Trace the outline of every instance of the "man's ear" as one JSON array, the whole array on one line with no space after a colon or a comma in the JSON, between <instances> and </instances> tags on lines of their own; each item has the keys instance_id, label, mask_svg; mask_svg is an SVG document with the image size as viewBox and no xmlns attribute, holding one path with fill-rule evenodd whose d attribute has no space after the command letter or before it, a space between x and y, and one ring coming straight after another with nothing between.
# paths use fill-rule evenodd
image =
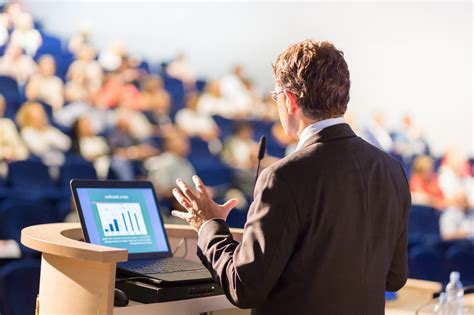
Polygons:
<instances>
[{"instance_id":1,"label":"man's ear","mask_svg":"<svg viewBox=\"0 0 474 315\"><path fill-rule=\"evenodd\" d=\"M285 97L286 95L285 105L289 114L294 114L299 108L299 104L297 103L297 99L295 95L290 91L285 90Z\"/></svg>"}]
</instances>

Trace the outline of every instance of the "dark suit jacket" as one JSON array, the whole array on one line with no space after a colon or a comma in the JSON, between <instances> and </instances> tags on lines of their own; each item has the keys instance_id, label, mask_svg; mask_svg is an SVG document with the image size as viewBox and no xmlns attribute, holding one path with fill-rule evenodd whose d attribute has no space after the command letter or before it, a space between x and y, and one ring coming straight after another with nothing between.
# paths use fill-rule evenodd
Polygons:
<instances>
[{"instance_id":1,"label":"dark suit jacket","mask_svg":"<svg viewBox=\"0 0 474 315\"><path fill-rule=\"evenodd\" d=\"M254 308L254 314L316 314L331 315L384 314L384 291L397 291L405 284L407 276L407 216L411 201L407 180L399 163L388 155L356 136L347 123L325 128L318 134L309 139L299 151L277 162L263 171L258 180L241 243L234 241L225 222L221 220L213 220L204 225L198 240L198 255L232 303L241 308Z\"/></svg>"}]
</instances>

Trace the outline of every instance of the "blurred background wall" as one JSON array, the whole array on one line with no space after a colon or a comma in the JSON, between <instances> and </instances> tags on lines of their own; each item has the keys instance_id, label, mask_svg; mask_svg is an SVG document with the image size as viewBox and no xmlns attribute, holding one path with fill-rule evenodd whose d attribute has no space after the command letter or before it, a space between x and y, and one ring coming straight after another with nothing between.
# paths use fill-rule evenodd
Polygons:
<instances>
[{"instance_id":1,"label":"blurred background wall","mask_svg":"<svg viewBox=\"0 0 474 315\"><path fill-rule=\"evenodd\" d=\"M23 1L35 17L46 22L45 29L66 38L86 25L90 28L95 47L100 48L116 40L124 41L130 51L157 62L171 59L177 52L185 52L191 65L202 77L217 77L229 71L233 64L241 63L262 93L272 89L272 77L271 64L278 52L289 44L308 37L331 40L346 54L352 76L352 91L350 107L358 121L364 121L374 110L380 110L387 116L389 125L398 126L401 115L411 113L423 128L436 154L454 142L465 153L472 155L474 151L473 125L474 117L472 97L473 84L472 77L473 35L472 22L473 10L471 1L455 2L449 1L437 3L429 2L288 2L284 3L256 2L221 3L215 2L127 2L109 1L99 2Z\"/></svg>"}]
</instances>

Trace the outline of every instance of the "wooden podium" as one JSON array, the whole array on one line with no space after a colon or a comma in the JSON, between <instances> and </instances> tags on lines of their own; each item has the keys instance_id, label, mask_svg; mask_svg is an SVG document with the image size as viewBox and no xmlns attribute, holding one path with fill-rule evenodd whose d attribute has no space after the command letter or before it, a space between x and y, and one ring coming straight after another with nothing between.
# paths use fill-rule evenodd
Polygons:
<instances>
[{"instance_id":1,"label":"wooden podium","mask_svg":"<svg viewBox=\"0 0 474 315\"><path fill-rule=\"evenodd\" d=\"M234 308L224 295L190 300L171 302L145 305L132 302L129 307L118 308L114 311L113 305L115 281L116 263L128 260L128 250L90 244L82 241L83 235L79 223L57 223L31 226L22 230L21 241L24 245L35 250L42 252L41 272L37 311L40 314L132 314L143 313L145 308L153 310L155 314L189 314ZM175 254L193 260L197 260L196 251L197 234L191 227L184 225L165 224L166 229L172 250L177 250ZM242 229L231 229L235 239L241 240L242 234ZM178 247L178 243L186 242L185 246ZM197 312L190 312L193 308ZM193 302L196 307L191 306Z\"/></svg>"},{"instance_id":2,"label":"wooden podium","mask_svg":"<svg viewBox=\"0 0 474 315\"><path fill-rule=\"evenodd\" d=\"M162 315L166 314L181 315L196 314L213 311L224 311L217 314L249 314L250 310L237 310L227 299L224 295L153 304L142 304L132 301L129 306L121 308L113 308L116 263L126 261L128 256L127 250L95 245L83 242L83 236L79 223L59 223L33 226L23 229L21 238L21 242L26 246L42 252L42 260L37 313L42 314L150 314ZM440 283L409 279L405 287L398 292L398 300L386 303L386 314L397 315L414 314L419 307L430 301L434 293L438 292L441 288ZM175 255L198 261L196 252L197 240L197 234L190 226L165 224L171 247ZM240 241L242 237L242 229L230 229L235 239ZM341 297L342 303L345 297Z\"/></svg>"}]
</instances>

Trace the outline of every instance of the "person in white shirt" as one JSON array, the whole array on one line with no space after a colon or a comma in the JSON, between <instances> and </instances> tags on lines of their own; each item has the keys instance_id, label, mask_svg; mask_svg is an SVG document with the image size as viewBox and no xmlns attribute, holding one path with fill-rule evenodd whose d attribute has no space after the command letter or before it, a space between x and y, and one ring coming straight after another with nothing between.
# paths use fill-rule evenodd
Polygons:
<instances>
[{"instance_id":1,"label":"person in white shirt","mask_svg":"<svg viewBox=\"0 0 474 315\"><path fill-rule=\"evenodd\" d=\"M20 86L23 86L26 82L37 70L36 64L32 58L28 55L23 54L21 47L13 43L10 43L7 48L3 57L0 57L0 75L5 76L9 76L15 79Z\"/></svg>"},{"instance_id":2,"label":"person in white shirt","mask_svg":"<svg viewBox=\"0 0 474 315\"><path fill-rule=\"evenodd\" d=\"M373 116L366 129L363 137L366 141L382 150L386 152L390 152L393 147L393 142L388 131L385 126L385 119L382 113L376 112Z\"/></svg>"},{"instance_id":3,"label":"person in white shirt","mask_svg":"<svg viewBox=\"0 0 474 315\"><path fill-rule=\"evenodd\" d=\"M199 98L197 104L197 111L208 116L217 115L224 116L222 117L228 116L227 112L231 105L223 98L220 87L220 82L217 80L212 80L207 82L206 86L205 91Z\"/></svg>"},{"instance_id":4,"label":"person in white shirt","mask_svg":"<svg viewBox=\"0 0 474 315\"><path fill-rule=\"evenodd\" d=\"M78 59L72 63L68 69L67 76L68 80L79 83L90 92L97 92L100 88L102 83L103 77L103 71L100 65L95 59L96 54L93 48L88 46L84 46L78 54Z\"/></svg>"},{"instance_id":5,"label":"person in white shirt","mask_svg":"<svg viewBox=\"0 0 474 315\"><path fill-rule=\"evenodd\" d=\"M188 136L195 137L199 137L207 141L211 141L217 139L219 134L219 129L213 118L210 116L197 111L197 106L198 96L195 94L188 96L186 103L186 107L178 111L175 118L175 122L177 126L182 130L186 132Z\"/></svg>"},{"instance_id":6,"label":"person in white shirt","mask_svg":"<svg viewBox=\"0 0 474 315\"><path fill-rule=\"evenodd\" d=\"M224 116L228 118L236 118L247 117L252 112L253 98L246 85L246 83L243 77L243 71L242 67L238 65L233 70L231 73L223 77L220 81L220 90L223 97L229 105L224 110L225 114Z\"/></svg>"},{"instance_id":7,"label":"person in white shirt","mask_svg":"<svg viewBox=\"0 0 474 315\"><path fill-rule=\"evenodd\" d=\"M445 198L449 199L453 201L453 205L447 208L442 214L440 218L440 231L443 238L447 240L452 239L461 239L470 236L474 236L473 210L474 208L474 182L468 171L466 159L455 149L450 149L445 157L439 172L439 184Z\"/></svg>"},{"instance_id":8,"label":"person in white shirt","mask_svg":"<svg viewBox=\"0 0 474 315\"><path fill-rule=\"evenodd\" d=\"M56 67L54 58L50 55L43 55L38 62L38 73L32 76L26 87L26 96L31 101L41 101L51 106L55 112L62 108L64 104L64 88L62 80L59 77L55 76Z\"/></svg>"},{"instance_id":9,"label":"person in white shirt","mask_svg":"<svg viewBox=\"0 0 474 315\"><path fill-rule=\"evenodd\" d=\"M194 71L190 67L187 63L186 59L186 55L183 53L179 53L176 57L166 68L167 74L172 77L178 79L182 81L186 89L191 91L196 89L196 75Z\"/></svg>"},{"instance_id":10,"label":"person in white shirt","mask_svg":"<svg viewBox=\"0 0 474 315\"><path fill-rule=\"evenodd\" d=\"M190 184L192 183L192 177L196 172L194 168L187 158L190 151L190 145L187 137L182 131L176 130L171 131L165 136L164 147L164 152L158 156L148 159L145 163L145 167L149 173L149 180L153 182L155 188L161 196L168 198L172 198L172 190L175 185L175 180L177 176Z\"/></svg>"},{"instance_id":11,"label":"person in white shirt","mask_svg":"<svg viewBox=\"0 0 474 315\"><path fill-rule=\"evenodd\" d=\"M124 42L115 42L107 48L100 52L99 57L99 62L103 69L107 71L114 71L119 69L122 63L123 58L126 53L126 48Z\"/></svg>"},{"instance_id":12,"label":"person in white shirt","mask_svg":"<svg viewBox=\"0 0 474 315\"><path fill-rule=\"evenodd\" d=\"M72 129L72 152L77 153L81 155L88 160L93 162L98 178L106 179L110 165L110 159L109 155L110 149L106 141L103 137L97 135L96 131L94 129L91 119L87 116L81 116L74 122Z\"/></svg>"},{"instance_id":13,"label":"person in white shirt","mask_svg":"<svg viewBox=\"0 0 474 315\"><path fill-rule=\"evenodd\" d=\"M17 114L17 122L20 127L20 133L24 141L31 153L41 158L44 163L49 166L57 167L63 164L64 160L64 152L70 149L71 143L70 138L59 130L49 124L45 111L39 103L30 102L22 105Z\"/></svg>"},{"instance_id":14,"label":"person in white shirt","mask_svg":"<svg viewBox=\"0 0 474 315\"><path fill-rule=\"evenodd\" d=\"M28 13L24 12L19 15L17 20L15 23L15 28L11 36L11 42L18 45L25 50L28 55L34 56L36 52L42 43L42 39L41 35L38 30L33 28L33 17Z\"/></svg>"},{"instance_id":15,"label":"person in white shirt","mask_svg":"<svg viewBox=\"0 0 474 315\"><path fill-rule=\"evenodd\" d=\"M3 117L6 104L4 97L0 93L0 161L0 169L1 167L2 161L23 160L27 158L29 153L20 136L18 132L16 127L11 119ZM0 177L2 174L1 169L0 171Z\"/></svg>"}]
</instances>

